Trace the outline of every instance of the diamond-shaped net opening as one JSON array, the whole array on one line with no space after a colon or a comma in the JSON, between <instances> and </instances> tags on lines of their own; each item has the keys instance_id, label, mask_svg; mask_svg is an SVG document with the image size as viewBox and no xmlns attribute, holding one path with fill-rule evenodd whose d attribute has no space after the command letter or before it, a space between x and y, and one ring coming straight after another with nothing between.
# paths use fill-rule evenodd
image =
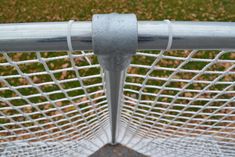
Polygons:
<instances>
[{"instance_id":1,"label":"diamond-shaped net opening","mask_svg":"<svg viewBox=\"0 0 235 157\"><path fill-rule=\"evenodd\" d=\"M86 156L99 148L108 142L107 126L108 114L107 100L104 94L104 87L103 73L99 65L95 56L91 53L70 52L66 53L52 52L34 52L30 53L5 53L1 54L0 71L1 75L0 79L1 83L0 93L1 97L0 112L1 128L0 132L1 138L1 149L0 154L4 156L60 156L76 154L80 154Z\"/></svg>"},{"instance_id":2,"label":"diamond-shaped net opening","mask_svg":"<svg viewBox=\"0 0 235 157\"><path fill-rule=\"evenodd\" d=\"M120 125L117 138L118 142L146 155L155 156L235 156L235 81L235 52L221 51L184 50L185 51L149 51L139 52L132 59L131 64L127 70L123 90ZM108 109L104 76L96 57L90 52L20 52L16 53L0 53L0 60L0 156L88 156L111 140L110 127L110 120Z\"/></svg>"},{"instance_id":3,"label":"diamond-shaped net opening","mask_svg":"<svg viewBox=\"0 0 235 157\"><path fill-rule=\"evenodd\" d=\"M235 156L235 88L235 53L223 51L196 51L198 50L188 51L183 51L157 51L138 53L134 58L131 65L128 69L124 89L124 95L122 112L123 130L120 138L121 142L136 150L148 155L155 156Z\"/></svg>"}]
</instances>

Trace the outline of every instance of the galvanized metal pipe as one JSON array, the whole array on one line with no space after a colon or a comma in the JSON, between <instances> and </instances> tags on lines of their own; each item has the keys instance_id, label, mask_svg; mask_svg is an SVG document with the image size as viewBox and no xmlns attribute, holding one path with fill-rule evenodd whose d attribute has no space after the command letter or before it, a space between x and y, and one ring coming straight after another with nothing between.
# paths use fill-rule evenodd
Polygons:
<instances>
[{"instance_id":1,"label":"galvanized metal pipe","mask_svg":"<svg viewBox=\"0 0 235 157\"><path fill-rule=\"evenodd\" d=\"M24 51L68 51L67 42L67 32L68 22L48 22L46 23L32 23L0 24L0 50L5 52ZM235 22L172 22L172 30L173 40L172 49L235 49ZM138 49L145 50L158 50L166 48L168 40L168 30L167 23L163 21L138 21ZM71 29L71 39L74 50L92 50L92 31L91 22L74 22Z\"/></svg>"},{"instance_id":2,"label":"galvanized metal pipe","mask_svg":"<svg viewBox=\"0 0 235 157\"><path fill-rule=\"evenodd\" d=\"M4 52L11 51L63 51L68 50L67 42L67 38L68 22L52 22L46 23L34 23L12 24L0 24L0 51L6 51ZM92 50L91 33L91 22L74 22L71 27L71 39L72 45L74 50Z\"/></svg>"},{"instance_id":3,"label":"galvanized metal pipe","mask_svg":"<svg viewBox=\"0 0 235 157\"><path fill-rule=\"evenodd\" d=\"M98 56L98 59L101 66L105 71L106 91L107 98L108 100L109 112L111 123L110 122L111 130L111 144L117 144L117 137L119 133L120 112L122 95L123 91L124 79L125 71L129 65L131 60L131 56L135 55L136 53L138 42L138 36L137 23L137 19L135 14L120 14L115 13L111 14L97 14L93 15L92 22L92 41L94 54Z\"/></svg>"},{"instance_id":4,"label":"galvanized metal pipe","mask_svg":"<svg viewBox=\"0 0 235 157\"><path fill-rule=\"evenodd\" d=\"M172 44L171 49L229 49L235 49L235 23L229 22L171 22L172 28L172 32L173 40ZM167 23L163 21L159 22L152 22L144 21L138 23L138 48L143 50L148 49L146 50L153 49L151 50L158 49L166 49L169 35L168 30Z\"/></svg>"}]
</instances>

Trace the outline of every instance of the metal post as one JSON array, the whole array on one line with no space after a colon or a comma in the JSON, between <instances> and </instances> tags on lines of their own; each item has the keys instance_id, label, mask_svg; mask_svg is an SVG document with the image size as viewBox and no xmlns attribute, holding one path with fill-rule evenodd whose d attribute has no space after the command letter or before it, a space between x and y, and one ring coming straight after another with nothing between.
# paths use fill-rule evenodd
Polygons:
<instances>
[{"instance_id":1,"label":"metal post","mask_svg":"<svg viewBox=\"0 0 235 157\"><path fill-rule=\"evenodd\" d=\"M116 138L119 127L118 124L120 119L119 115L121 103L121 98L123 90L124 72L128 66L130 62L131 56L135 54L137 49L137 20L135 14L100 14L98 15L94 15L92 21L92 39L94 52L98 57L99 61L101 65L105 71L106 85L107 91L106 89L108 99L109 109L111 120L111 133L112 139L111 143L116 145Z\"/></svg>"},{"instance_id":2,"label":"metal post","mask_svg":"<svg viewBox=\"0 0 235 157\"><path fill-rule=\"evenodd\" d=\"M5 52L22 51L68 51L67 42L67 30L68 22L40 22L42 23L8 24L0 24L0 49ZM235 49L235 22L190 22L172 21L172 27L173 43L170 49L214 49ZM138 21L138 49L145 50L158 50L165 49L168 42L168 30L167 23L163 21ZM71 40L74 50L92 50L92 31L91 22L74 22L71 28Z\"/></svg>"}]
</instances>

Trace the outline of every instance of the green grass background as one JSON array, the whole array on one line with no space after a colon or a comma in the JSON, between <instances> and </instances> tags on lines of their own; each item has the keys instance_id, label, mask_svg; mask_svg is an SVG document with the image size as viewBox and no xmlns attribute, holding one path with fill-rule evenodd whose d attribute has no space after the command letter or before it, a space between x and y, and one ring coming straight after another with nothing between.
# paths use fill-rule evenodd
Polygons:
<instances>
[{"instance_id":1,"label":"green grass background","mask_svg":"<svg viewBox=\"0 0 235 157\"><path fill-rule=\"evenodd\" d=\"M135 13L139 20L160 20L167 19L178 20L182 20L223 21L235 21L235 0L0 0L0 23L13 22L21 22L56 21L63 21L72 19L79 20L91 20L92 15L98 13L108 13L112 12L125 13Z\"/></svg>"}]
</instances>

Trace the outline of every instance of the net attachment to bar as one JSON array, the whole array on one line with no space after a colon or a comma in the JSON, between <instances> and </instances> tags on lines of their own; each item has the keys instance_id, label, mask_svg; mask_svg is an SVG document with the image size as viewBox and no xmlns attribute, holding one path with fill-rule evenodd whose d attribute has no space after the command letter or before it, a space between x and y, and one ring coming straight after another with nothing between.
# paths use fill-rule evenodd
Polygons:
<instances>
[{"instance_id":1,"label":"net attachment to bar","mask_svg":"<svg viewBox=\"0 0 235 157\"><path fill-rule=\"evenodd\" d=\"M120 127L117 138L118 142L147 155L156 156L200 156L234 156L235 152L234 100L235 59L234 52L220 51L200 51L196 50L190 51L149 51L139 52L133 57L132 62L126 73L122 104ZM70 156L74 155L87 156L111 140L107 100L104 94L105 88L104 76L95 56L90 52L83 53L79 52L68 53L52 52L33 52L29 53L1 53L0 59L1 85L0 89L1 97L0 112L1 128L0 133L1 137L0 152L1 156ZM86 60L85 56L90 60L91 64Z\"/></svg>"}]
</instances>

